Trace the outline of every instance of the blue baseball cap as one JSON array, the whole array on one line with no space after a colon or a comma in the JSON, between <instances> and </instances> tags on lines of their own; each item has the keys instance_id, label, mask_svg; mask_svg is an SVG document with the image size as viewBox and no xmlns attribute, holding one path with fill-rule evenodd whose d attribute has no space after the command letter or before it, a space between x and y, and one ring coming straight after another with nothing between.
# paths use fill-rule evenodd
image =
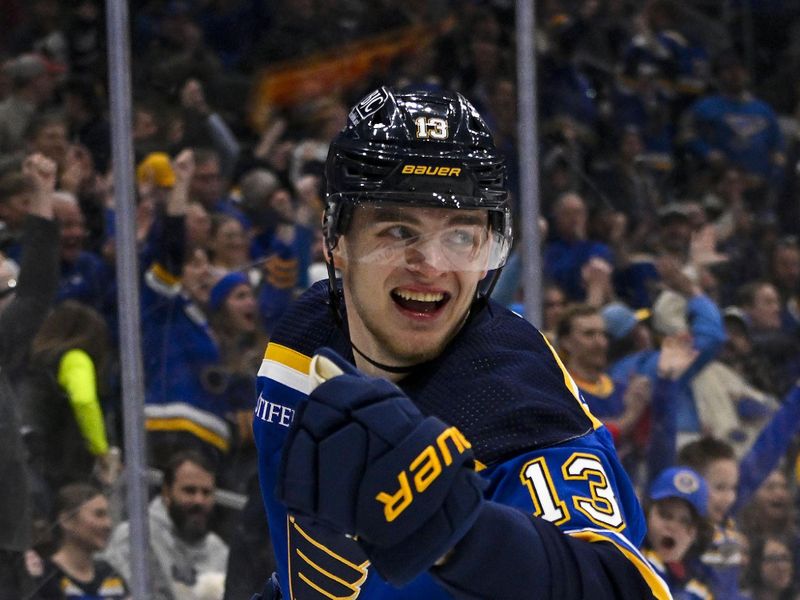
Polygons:
<instances>
[{"instance_id":1,"label":"blue baseball cap","mask_svg":"<svg viewBox=\"0 0 800 600\"><path fill-rule=\"evenodd\" d=\"M634 328L636 324L645 320L651 316L651 311L647 309L634 310L622 303L615 302L608 304L602 308L601 313L605 326L606 331L610 337L616 340L621 339L628 335Z\"/></svg>"},{"instance_id":2,"label":"blue baseball cap","mask_svg":"<svg viewBox=\"0 0 800 600\"><path fill-rule=\"evenodd\" d=\"M671 498L679 498L688 502L700 516L705 517L707 513L708 495L708 487L702 476L695 471L687 467L672 467L662 471L651 484L649 491L649 500L656 501Z\"/></svg>"}]
</instances>

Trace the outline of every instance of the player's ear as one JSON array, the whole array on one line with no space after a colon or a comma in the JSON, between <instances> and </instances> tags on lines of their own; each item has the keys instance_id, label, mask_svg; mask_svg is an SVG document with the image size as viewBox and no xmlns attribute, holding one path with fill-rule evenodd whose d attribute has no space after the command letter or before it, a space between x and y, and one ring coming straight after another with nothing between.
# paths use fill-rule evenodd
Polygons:
<instances>
[{"instance_id":1,"label":"player's ear","mask_svg":"<svg viewBox=\"0 0 800 600\"><path fill-rule=\"evenodd\" d=\"M346 257L346 252L343 246L346 242L340 237L336 246L333 250L329 250L326 246L324 250L328 259L332 261L335 268L338 269L346 268L347 264Z\"/></svg>"}]
</instances>

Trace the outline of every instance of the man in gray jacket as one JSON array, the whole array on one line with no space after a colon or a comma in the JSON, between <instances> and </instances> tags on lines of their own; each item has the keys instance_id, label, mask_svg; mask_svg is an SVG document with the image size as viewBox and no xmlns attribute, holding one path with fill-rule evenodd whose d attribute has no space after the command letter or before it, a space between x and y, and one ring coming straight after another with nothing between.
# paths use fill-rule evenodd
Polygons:
<instances>
[{"instance_id":1,"label":"man in gray jacket","mask_svg":"<svg viewBox=\"0 0 800 600\"><path fill-rule=\"evenodd\" d=\"M192 600L198 597L221 599L224 589L224 578L228 555L228 547L219 536L209 530L209 520L215 504L214 495L216 488L213 468L201 453L186 450L177 452L171 459L165 471L161 494L155 497L149 505L150 559L150 570L152 574L152 600ZM130 576L129 535L129 522L123 522L114 530L104 556L127 580Z\"/></svg>"}]
</instances>

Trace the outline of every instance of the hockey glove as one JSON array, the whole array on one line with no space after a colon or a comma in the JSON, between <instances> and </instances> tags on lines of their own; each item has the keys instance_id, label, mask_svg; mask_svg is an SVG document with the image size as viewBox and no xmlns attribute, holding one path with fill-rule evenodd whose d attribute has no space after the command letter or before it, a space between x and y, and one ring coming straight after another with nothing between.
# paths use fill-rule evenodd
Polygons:
<instances>
[{"instance_id":1,"label":"hockey glove","mask_svg":"<svg viewBox=\"0 0 800 600\"><path fill-rule=\"evenodd\" d=\"M380 575L395 586L402 585L426 570L455 545L474 523L482 502L483 480L473 471L473 455L468 442L458 430L433 417L425 417L399 388L385 379L367 377L329 349L324 349L312 360L312 375L323 381L298 408L284 446L275 495L293 512L310 517L333 529L355 537Z\"/></svg>"}]
</instances>

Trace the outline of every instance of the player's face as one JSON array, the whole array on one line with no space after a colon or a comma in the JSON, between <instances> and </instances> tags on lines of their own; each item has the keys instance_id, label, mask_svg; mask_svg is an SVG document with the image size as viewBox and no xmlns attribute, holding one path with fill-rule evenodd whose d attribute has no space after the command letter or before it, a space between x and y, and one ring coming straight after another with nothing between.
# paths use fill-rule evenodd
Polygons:
<instances>
[{"instance_id":1,"label":"player's face","mask_svg":"<svg viewBox=\"0 0 800 600\"><path fill-rule=\"evenodd\" d=\"M84 548L87 552L92 553L102 550L106 547L111 532L112 522L109 512L108 502L104 495L97 495L85 503L75 512L71 515L66 516L62 522L62 528L70 542Z\"/></svg>"},{"instance_id":2,"label":"player's face","mask_svg":"<svg viewBox=\"0 0 800 600\"><path fill-rule=\"evenodd\" d=\"M650 509L648 516L648 531L647 535L650 545L663 561L667 562L680 561L695 541L697 534L697 530L691 508L687 502L679 498L667 498L655 502Z\"/></svg>"},{"instance_id":3,"label":"player's face","mask_svg":"<svg viewBox=\"0 0 800 600\"><path fill-rule=\"evenodd\" d=\"M192 462L187 461L178 468L175 475L175 479L170 487L165 487L163 491L163 499L172 520L180 536L189 541L198 541L202 539L208 530L208 522L214 506L214 497L215 483L213 475Z\"/></svg>"},{"instance_id":4,"label":"player's face","mask_svg":"<svg viewBox=\"0 0 800 600\"><path fill-rule=\"evenodd\" d=\"M739 475L738 463L731 459L719 459L709 464L704 474L709 489L708 506L708 518L714 524L721 524L736 499L736 491Z\"/></svg>"},{"instance_id":5,"label":"player's face","mask_svg":"<svg viewBox=\"0 0 800 600\"><path fill-rule=\"evenodd\" d=\"M487 244L488 218L486 212L431 208L416 208L391 211L363 206L355 209L348 233L341 238L333 258L343 277L350 335L357 347L379 362L399 366L408 366L436 357L461 327L472 303L478 282L484 276L488 250L482 244Z\"/></svg>"}]
</instances>

